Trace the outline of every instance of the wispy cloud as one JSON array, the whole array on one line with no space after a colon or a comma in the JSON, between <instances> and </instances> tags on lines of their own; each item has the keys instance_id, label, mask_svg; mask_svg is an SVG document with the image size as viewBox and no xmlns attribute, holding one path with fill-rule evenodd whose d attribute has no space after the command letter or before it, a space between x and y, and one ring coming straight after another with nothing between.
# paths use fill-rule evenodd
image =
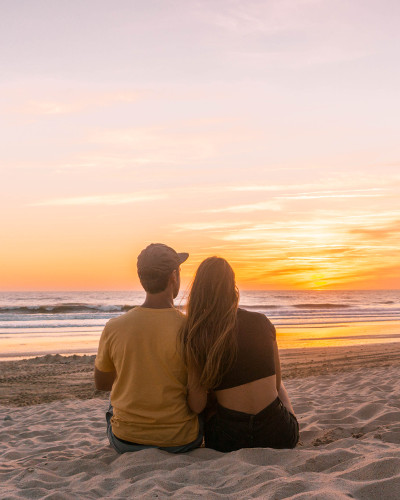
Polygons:
<instances>
[{"instance_id":1,"label":"wispy cloud","mask_svg":"<svg viewBox=\"0 0 400 500\"><path fill-rule=\"evenodd\" d=\"M346 197L364 195L382 195L389 189L384 187L362 188L351 189L342 187L342 181L338 180L329 182L337 184L337 189L329 189L331 190L321 189L325 185L321 183L295 184L247 185L229 186L226 190L237 192L278 192L299 191L298 195L287 195L291 197L299 196L304 197L312 196L319 197L337 197L341 196Z\"/></svg>"},{"instance_id":2,"label":"wispy cloud","mask_svg":"<svg viewBox=\"0 0 400 500\"><path fill-rule=\"evenodd\" d=\"M379 193L381 194L375 193L376 194L371 193L369 194L352 192L354 193L342 193L339 192L335 193L303 193L296 195L278 196L277 199L286 199L301 200L312 199L335 198L373 198L380 197L384 196L384 193Z\"/></svg>"},{"instance_id":3,"label":"wispy cloud","mask_svg":"<svg viewBox=\"0 0 400 500\"><path fill-rule=\"evenodd\" d=\"M105 92L99 91L89 91L85 89L72 89L60 88L50 91L50 95L44 95L42 89L26 89L23 91L31 94L30 98L24 98L17 92L9 92L9 103L5 109L10 112L15 112L19 114L35 116L48 115L63 115L77 113L84 111L113 105L122 102L129 104L148 97L152 93L149 91L127 91L115 89L114 91Z\"/></svg>"},{"instance_id":4,"label":"wispy cloud","mask_svg":"<svg viewBox=\"0 0 400 500\"><path fill-rule=\"evenodd\" d=\"M245 185L229 186L225 189L229 191L240 192L264 192L283 191L303 189L309 189L314 186L311 184L302 184L298 185L282 184L275 185L271 184L272 185Z\"/></svg>"},{"instance_id":5,"label":"wispy cloud","mask_svg":"<svg viewBox=\"0 0 400 500\"><path fill-rule=\"evenodd\" d=\"M53 115L66 114L74 111L73 107L65 102L45 101L30 101L25 104L23 108L20 108L20 112L32 115Z\"/></svg>"},{"instance_id":6,"label":"wispy cloud","mask_svg":"<svg viewBox=\"0 0 400 500\"><path fill-rule=\"evenodd\" d=\"M175 125L170 127L161 127L114 129L102 129L94 130L88 134L87 141L113 152L128 154L132 162L143 165L150 164L156 164L181 165L190 162L204 161L214 156L218 145L225 140L217 131L211 140L209 132L201 130L194 130L188 127L183 131L179 131Z\"/></svg>"},{"instance_id":7,"label":"wispy cloud","mask_svg":"<svg viewBox=\"0 0 400 500\"><path fill-rule=\"evenodd\" d=\"M184 223L175 225L175 232L192 231L211 231L213 232L218 231L223 231L229 229L236 229L246 227L251 223L247 222L201 222L197 223Z\"/></svg>"},{"instance_id":8,"label":"wispy cloud","mask_svg":"<svg viewBox=\"0 0 400 500\"><path fill-rule=\"evenodd\" d=\"M372 239L372 240L391 237L400 234L400 219L391 224L383 227L374 227L376 228L367 227L351 229L350 232L351 234L358 235L367 239Z\"/></svg>"},{"instance_id":9,"label":"wispy cloud","mask_svg":"<svg viewBox=\"0 0 400 500\"><path fill-rule=\"evenodd\" d=\"M271 201L261 202L251 204L235 205L226 207L204 210L203 213L222 213L226 212L231 213L248 213L258 211L280 211L281 207L278 203Z\"/></svg>"},{"instance_id":10,"label":"wispy cloud","mask_svg":"<svg viewBox=\"0 0 400 500\"><path fill-rule=\"evenodd\" d=\"M110 194L108 195L102 195L88 196L64 198L60 198L45 200L30 204L28 206L69 206L80 205L84 206L99 205L119 205L143 202L147 202L167 198L166 194Z\"/></svg>"},{"instance_id":11,"label":"wispy cloud","mask_svg":"<svg viewBox=\"0 0 400 500\"><path fill-rule=\"evenodd\" d=\"M298 16L298 9L304 9L310 6L314 6L321 0L284 0L279 2L267 2L249 1L244 4L240 2L231 2L223 4L219 7L214 3L212 3L213 11L209 12L208 21L229 32L246 35L256 33L275 34L292 30L298 30L306 26L305 16Z\"/></svg>"}]
</instances>

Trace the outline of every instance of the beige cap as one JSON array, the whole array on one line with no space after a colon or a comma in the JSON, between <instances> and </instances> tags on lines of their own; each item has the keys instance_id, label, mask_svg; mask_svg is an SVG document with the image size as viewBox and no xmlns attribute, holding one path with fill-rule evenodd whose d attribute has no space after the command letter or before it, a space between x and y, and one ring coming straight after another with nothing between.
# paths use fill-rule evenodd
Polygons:
<instances>
[{"instance_id":1,"label":"beige cap","mask_svg":"<svg viewBox=\"0 0 400 500\"><path fill-rule=\"evenodd\" d=\"M139 255L137 261L137 268L139 276L150 273L158 272L164 274L171 272L179 267L182 263L186 261L189 256L189 253L178 253L173 249L165 244L157 243L152 243L143 250Z\"/></svg>"}]
</instances>

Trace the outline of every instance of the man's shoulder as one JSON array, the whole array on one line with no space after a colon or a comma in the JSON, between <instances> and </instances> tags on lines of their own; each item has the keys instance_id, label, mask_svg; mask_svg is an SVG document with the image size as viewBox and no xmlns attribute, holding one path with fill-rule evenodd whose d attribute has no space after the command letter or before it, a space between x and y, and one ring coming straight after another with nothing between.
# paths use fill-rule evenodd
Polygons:
<instances>
[{"instance_id":1,"label":"man's shoulder","mask_svg":"<svg viewBox=\"0 0 400 500\"><path fill-rule=\"evenodd\" d=\"M176 316L180 319L183 320L185 320L186 317L184 313L179 309L175 307L171 308Z\"/></svg>"},{"instance_id":2,"label":"man's shoulder","mask_svg":"<svg viewBox=\"0 0 400 500\"><path fill-rule=\"evenodd\" d=\"M111 331L120 328L118 327L123 327L126 323L131 321L132 317L134 317L134 313L137 308L138 307L133 307L133 308L122 314L116 317L112 318L108 320L105 326L105 330Z\"/></svg>"},{"instance_id":3,"label":"man's shoulder","mask_svg":"<svg viewBox=\"0 0 400 500\"><path fill-rule=\"evenodd\" d=\"M105 328L106 330L113 331L123 328L136 322L140 323L145 322L147 318L153 318L159 316L160 311L164 312L163 317L163 321L166 321L168 316L173 321L183 322L186 316L181 311L176 308L165 309L161 310L158 309L144 308L140 306L136 306L118 317L112 318L106 323Z\"/></svg>"}]
</instances>

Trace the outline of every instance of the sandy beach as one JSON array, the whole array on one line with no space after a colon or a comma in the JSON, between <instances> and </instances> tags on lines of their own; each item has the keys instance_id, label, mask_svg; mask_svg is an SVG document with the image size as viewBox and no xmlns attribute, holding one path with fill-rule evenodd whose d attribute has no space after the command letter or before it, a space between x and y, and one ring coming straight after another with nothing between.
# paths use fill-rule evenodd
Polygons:
<instances>
[{"instance_id":1,"label":"sandy beach","mask_svg":"<svg viewBox=\"0 0 400 500\"><path fill-rule=\"evenodd\" d=\"M166 498L196 498L341 499L347 498L370 499L393 499L398 497L400 483L400 344L394 343L367 346L282 350L282 362L285 381L300 422L301 442L295 450L247 449L228 454L202 448L178 457L155 449L119 456L109 447L105 434L104 414L107 404L107 394L95 391L92 382L93 356L49 356L27 360L1 363L0 420L1 424L0 445L0 498Z\"/></svg>"},{"instance_id":2,"label":"sandy beach","mask_svg":"<svg viewBox=\"0 0 400 500\"><path fill-rule=\"evenodd\" d=\"M93 384L93 377L94 355L73 356L63 356L58 354L42 356L18 361L8 361L0 362L0 405L24 406L45 403L63 399L76 399L107 398L104 392L96 391ZM284 380L302 378L315 375L353 371L359 368L386 367L393 365L400 365L400 343L395 342L379 344L354 346L342 346L331 348L280 349L280 353Z\"/></svg>"}]
</instances>

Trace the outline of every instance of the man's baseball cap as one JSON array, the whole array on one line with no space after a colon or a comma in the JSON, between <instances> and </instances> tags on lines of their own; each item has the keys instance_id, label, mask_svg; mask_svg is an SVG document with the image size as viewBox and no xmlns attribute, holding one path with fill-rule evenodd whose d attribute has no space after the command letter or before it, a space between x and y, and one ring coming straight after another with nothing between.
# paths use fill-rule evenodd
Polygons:
<instances>
[{"instance_id":1,"label":"man's baseball cap","mask_svg":"<svg viewBox=\"0 0 400 500\"><path fill-rule=\"evenodd\" d=\"M139 276L147 274L153 274L154 272L164 274L170 273L179 267L182 263L186 261L189 256L189 253L178 253L173 249L165 244L157 243L152 243L143 250L139 255L137 261L137 268Z\"/></svg>"}]
</instances>

